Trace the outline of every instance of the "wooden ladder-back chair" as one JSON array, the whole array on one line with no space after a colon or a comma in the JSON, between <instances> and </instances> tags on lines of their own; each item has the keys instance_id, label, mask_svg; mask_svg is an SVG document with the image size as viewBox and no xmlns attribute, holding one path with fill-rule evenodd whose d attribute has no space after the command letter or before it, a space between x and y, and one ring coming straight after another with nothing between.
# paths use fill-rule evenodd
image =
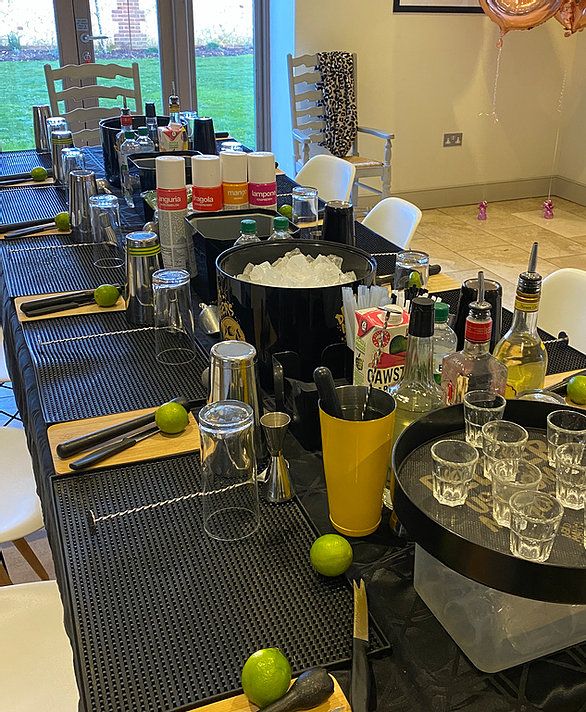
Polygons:
<instances>
[{"instance_id":1,"label":"wooden ladder-back chair","mask_svg":"<svg viewBox=\"0 0 586 712\"><path fill-rule=\"evenodd\" d=\"M142 109L142 98L138 64L134 63L129 67L113 64L88 63L79 65L68 65L55 69L48 64L44 65L45 74L51 110L53 116L63 116L68 122L72 131L75 145L98 145L100 140L98 123L101 119L119 115L121 106L105 107L99 105L100 99L117 99L122 96L135 101L134 113L140 113ZM98 84L98 79L115 79L119 76L132 80L132 86L106 85ZM56 88L56 82L63 80L63 88L59 92ZM66 102L64 111L59 108L59 102Z\"/></svg>"},{"instance_id":2,"label":"wooden ladder-back chair","mask_svg":"<svg viewBox=\"0 0 586 712\"><path fill-rule=\"evenodd\" d=\"M311 144L320 144L325 138L324 130L325 126L322 89L317 86L321 79L321 73L316 69L318 61L317 54L296 56L287 55L294 152L295 173L311 158ZM359 187L369 192L379 195L381 199L389 196L391 188L391 161L392 141L394 134L359 125L350 154L344 157L356 167L356 178L352 193L352 202L356 208ZM358 137L361 133L377 137L384 141L382 160L375 160L359 155ZM381 189L379 190L362 182L362 178L379 177L381 181ZM354 86L357 91L357 57L354 53Z\"/></svg>"}]
</instances>

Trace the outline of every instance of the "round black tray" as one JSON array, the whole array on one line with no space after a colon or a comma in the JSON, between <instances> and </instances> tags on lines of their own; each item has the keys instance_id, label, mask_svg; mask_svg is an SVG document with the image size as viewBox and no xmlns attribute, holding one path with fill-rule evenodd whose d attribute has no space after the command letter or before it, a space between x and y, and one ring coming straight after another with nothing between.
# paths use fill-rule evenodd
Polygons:
<instances>
[{"instance_id":1,"label":"round black tray","mask_svg":"<svg viewBox=\"0 0 586 712\"><path fill-rule=\"evenodd\" d=\"M432 461L429 448L434 441L446 438L464 438L463 405L435 410L412 424L399 438L393 451L393 469L396 474L393 501L397 516L412 538L433 556L455 571L482 584L517 596L551 602L586 605L586 551L583 545L583 512L566 509L549 560L544 563L531 562L513 556L509 550L509 529L498 527L492 517L492 502L491 483L482 476L475 477L466 502L462 507L441 506L433 496L431 486ZM549 413L564 406L526 401L508 401L504 417L525 427L530 432L526 458L543 470L545 484L541 488L550 493L555 493L555 475L547 463L546 418Z\"/></svg>"}]
</instances>

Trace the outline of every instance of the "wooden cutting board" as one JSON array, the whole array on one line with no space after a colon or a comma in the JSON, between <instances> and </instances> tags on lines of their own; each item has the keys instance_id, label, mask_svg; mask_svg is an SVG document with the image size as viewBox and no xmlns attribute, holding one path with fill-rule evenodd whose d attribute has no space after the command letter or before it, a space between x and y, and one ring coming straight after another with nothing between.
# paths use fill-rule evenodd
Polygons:
<instances>
[{"instance_id":1,"label":"wooden cutting board","mask_svg":"<svg viewBox=\"0 0 586 712\"><path fill-rule=\"evenodd\" d=\"M257 712L258 708L249 702L245 695L239 695L231 698L198 708L191 712ZM331 678L334 680L334 691L331 697L324 703L316 707L312 708L312 712L351 712L351 707L349 703L335 678Z\"/></svg>"},{"instance_id":2,"label":"wooden cutting board","mask_svg":"<svg viewBox=\"0 0 586 712\"><path fill-rule=\"evenodd\" d=\"M547 388L558 383L568 377L584 369L575 370L563 373L553 374L546 376L545 381L544 387ZM565 398L566 404L574 408L586 410L586 405L579 405L571 401L570 402L566 396Z\"/></svg>"},{"instance_id":3,"label":"wooden cutting board","mask_svg":"<svg viewBox=\"0 0 586 712\"><path fill-rule=\"evenodd\" d=\"M18 239L26 239L30 237L33 237L53 235L66 236L71 234L71 230L65 231L60 231L55 227L54 227L41 231L39 231L23 237ZM4 239L4 233L0 233L0 240ZM48 218L47 222L52 222Z\"/></svg>"},{"instance_id":4,"label":"wooden cutting board","mask_svg":"<svg viewBox=\"0 0 586 712\"><path fill-rule=\"evenodd\" d=\"M42 186L53 185L55 182L53 177L49 177L43 181L33 181L32 178L27 179L23 179L18 183L10 185L1 185L2 178L0 176L0 189L5 188L36 187Z\"/></svg>"},{"instance_id":5,"label":"wooden cutting board","mask_svg":"<svg viewBox=\"0 0 586 712\"><path fill-rule=\"evenodd\" d=\"M151 460L174 455L178 455L196 451L200 449L200 442L198 426L193 415L189 412L189 423L184 432L177 435L166 435L162 433L158 433L115 455L87 469L94 470L104 469L132 463ZM79 453L67 459L62 459L57 455L56 448L59 443L105 428L148 413L152 413L156 409L150 408L139 410L57 424L48 428L48 435L52 458L56 475L74 474L69 467L69 462L78 459L103 446L101 445L93 446L90 450Z\"/></svg>"},{"instance_id":6,"label":"wooden cutting board","mask_svg":"<svg viewBox=\"0 0 586 712\"><path fill-rule=\"evenodd\" d=\"M35 321L69 316L95 314L96 313L104 313L108 311L114 312L123 311L125 308L124 298L120 296L116 304L111 307L100 307L94 302L80 306L76 308L44 315L29 317L20 309L21 303L43 298L69 294L68 291L48 294L27 296L15 298L14 302L19 322Z\"/></svg>"}]
</instances>

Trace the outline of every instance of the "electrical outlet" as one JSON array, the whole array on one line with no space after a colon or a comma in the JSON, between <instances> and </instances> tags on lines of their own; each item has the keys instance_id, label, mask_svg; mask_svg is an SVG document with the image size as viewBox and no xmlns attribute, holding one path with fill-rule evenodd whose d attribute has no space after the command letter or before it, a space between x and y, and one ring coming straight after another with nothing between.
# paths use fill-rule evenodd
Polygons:
<instances>
[{"instance_id":1,"label":"electrical outlet","mask_svg":"<svg viewBox=\"0 0 586 712\"><path fill-rule=\"evenodd\" d=\"M463 132L457 133L445 133L443 136L443 147L462 146L463 140Z\"/></svg>"}]
</instances>

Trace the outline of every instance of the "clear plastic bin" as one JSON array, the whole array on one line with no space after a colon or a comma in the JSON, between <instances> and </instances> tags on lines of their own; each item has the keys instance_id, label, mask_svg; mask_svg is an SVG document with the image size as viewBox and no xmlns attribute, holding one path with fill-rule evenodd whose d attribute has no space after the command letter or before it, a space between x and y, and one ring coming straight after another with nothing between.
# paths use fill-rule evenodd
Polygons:
<instances>
[{"instance_id":1,"label":"clear plastic bin","mask_svg":"<svg viewBox=\"0 0 586 712\"><path fill-rule=\"evenodd\" d=\"M586 605L572 605L542 602L515 596L484 586L453 571L427 553L421 546L416 546L414 588L448 633L476 667L483 671L492 673L526 662L586 640Z\"/></svg>"}]
</instances>

